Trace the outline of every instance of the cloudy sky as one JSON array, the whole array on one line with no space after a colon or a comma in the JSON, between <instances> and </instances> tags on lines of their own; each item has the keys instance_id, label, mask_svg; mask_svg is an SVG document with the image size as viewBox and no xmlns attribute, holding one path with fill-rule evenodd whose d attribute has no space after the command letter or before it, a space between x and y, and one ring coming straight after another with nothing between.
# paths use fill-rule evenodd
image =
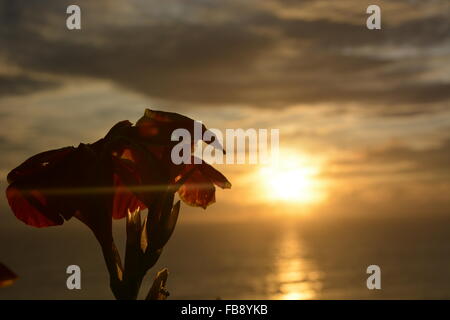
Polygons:
<instances>
[{"instance_id":1,"label":"cloudy sky","mask_svg":"<svg viewBox=\"0 0 450 320\"><path fill-rule=\"evenodd\" d=\"M66 9L73 1L0 0L0 7L0 180L4 188L7 172L37 152L82 142L92 142L103 136L112 125L121 120L136 121L147 108L178 112L195 118L214 128L279 128L281 152L296 163L296 167L311 173L296 202L272 196L278 191L260 186L275 176L265 176L258 166L220 165L233 183L233 189L219 192L211 214L219 217L254 212L294 211L322 215L409 215L448 214L450 209L450 11L449 0L413 0L379 1L344 0L336 1L310 0L227 0L75 1L81 7L82 30L69 31L66 27ZM366 28L366 9L371 3L381 6L382 29L371 31ZM12 224L6 202L3 198L1 221ZM287 188L296 188L295 183L288 183Z\"/></svg>"}]
</instances>

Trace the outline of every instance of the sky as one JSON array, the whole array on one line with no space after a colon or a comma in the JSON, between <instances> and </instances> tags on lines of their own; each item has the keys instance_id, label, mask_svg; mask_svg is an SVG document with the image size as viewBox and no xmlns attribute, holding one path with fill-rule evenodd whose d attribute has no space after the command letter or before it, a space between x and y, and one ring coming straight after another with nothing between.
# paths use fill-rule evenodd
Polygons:
<instances>
[{"instance_id":1,"label":"sky","mask_svg":"<svg viewBox=\"0 0 450 320\"><path fill-rule=\"evenodd\" d=\"M285 167L276 171L255 165L218 165L233 184L232 190L217 191L217 202L204 213L201 209L186 209L187 213L200 219L225 219L263 215L350 216L385 216L446 215L450 213L450 26L450 3L446 0L416 0L376 1L348 0L333 1L313 0L225 0L75 1L81 7L82 29L69 31L66 27L66 8L74 1L56 0L0 0L0 185L6 187L6 174L27 158L39 152L64 146L93 142L103 136L116 122L127 119L134 122L142 116L145 108L177 112L202 121L209 127L222 129L253 128L279 129L282 159L287 159ZM366 9L372 3L381 7L382 30L366 29ZM3 225L16 224L4 198L1 198L1 220Z\"/></svg>"}]
</instances>

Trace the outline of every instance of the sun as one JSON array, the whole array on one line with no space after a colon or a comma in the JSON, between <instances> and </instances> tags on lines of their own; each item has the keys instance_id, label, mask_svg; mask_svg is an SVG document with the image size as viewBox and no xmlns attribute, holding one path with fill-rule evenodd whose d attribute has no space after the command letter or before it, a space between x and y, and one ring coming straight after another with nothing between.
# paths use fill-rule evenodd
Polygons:
<instances>
[{"instance_id":1,"label":"sun","mask_svg":"<svg viewBox=\"0 0 450 320\"><path fill-rule=\"evenodd\" d=\"M319 172L319 168L311 163L303 156L293 153L281 155L277 161L267 166L263 166L259 171L259 177L263 190L264 198L271 201L280 201L294 203L308 204L320 201L323 197L323 193L320 189L320 183L317 178Z\"/></svg>"}]
</instances>

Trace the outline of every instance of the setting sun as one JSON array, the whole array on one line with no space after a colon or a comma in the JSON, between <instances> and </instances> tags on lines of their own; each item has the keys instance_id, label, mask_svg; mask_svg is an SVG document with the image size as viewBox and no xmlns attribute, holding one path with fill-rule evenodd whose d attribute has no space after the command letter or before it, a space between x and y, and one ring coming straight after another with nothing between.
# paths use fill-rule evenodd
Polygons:
<instances>
[{"instance_id":1,"label":"setting sun","mask_svg":"<svg viewBox=\"0 0 450 320\"><path fill-rule=\"evenodd\" d=\"M303 204L317 202L324 196L319 189L319 182L316 177L319 172L319 168L309 163L302 156L295 154L281 155L279 160L270 165L262 167L259 171L259 175L263 183L264 192L266 197L272 201L282 201L294 203L301 203Z\"/></svg>"}]
</instances>

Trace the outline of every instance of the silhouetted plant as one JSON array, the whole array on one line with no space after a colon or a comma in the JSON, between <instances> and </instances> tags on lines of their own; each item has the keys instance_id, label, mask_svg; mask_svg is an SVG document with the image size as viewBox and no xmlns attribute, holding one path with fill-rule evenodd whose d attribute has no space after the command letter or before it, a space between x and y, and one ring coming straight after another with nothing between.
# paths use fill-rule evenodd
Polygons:
<instances>
[{"instance_id":1,"label":"silhouetted plant","mask_svg":"<svg viewBox=\"0 0 450 320\"><path fill-rule=\"evenodd\" d=\"M147 109L143 117L134 125L125 119L112 127L105 137L91 144L81 144L77 147L67 147L40 153L30 158L8 174L9 185L6 192L9 204L17 218L34 227L45 227L59 225L74 216L90 228L100 243L110 278L110 287L116 299L136 299L143 279L148 270L154 266L174 230L180 210L180 200L174 204L175 192L187 204L205 208L215 201L215 185L224 188L230 188L231 184L222 174L204 161L195 162L193 156L191 163L176 165L171 160L171 151L175 143L171 139L172 132L178 128L184 128L193 134L194 120L178 114L151 110ZM119 219L126 217L126 241L125 260L123 266L112 235L112 218ZM165 288L168 272L166 268L157 274L147 299L161 299L167 296ZM145 209L149 210L147 216L141 220L141 212ZM192 139L191 148L198 142ZM203 126L202 131L208 130Z\"/></svg>"},{"instance_id":2,"label":"silhouetted plant","mask_svg":"<svg viewBox=\"0 0 450 320\"><path fill-rule=\"evenodd\" d=\"M3 264L0 261L0 288L8 286L14 283L17 279L18 278L16 274Z\"/></svg>"}]
</instances>

